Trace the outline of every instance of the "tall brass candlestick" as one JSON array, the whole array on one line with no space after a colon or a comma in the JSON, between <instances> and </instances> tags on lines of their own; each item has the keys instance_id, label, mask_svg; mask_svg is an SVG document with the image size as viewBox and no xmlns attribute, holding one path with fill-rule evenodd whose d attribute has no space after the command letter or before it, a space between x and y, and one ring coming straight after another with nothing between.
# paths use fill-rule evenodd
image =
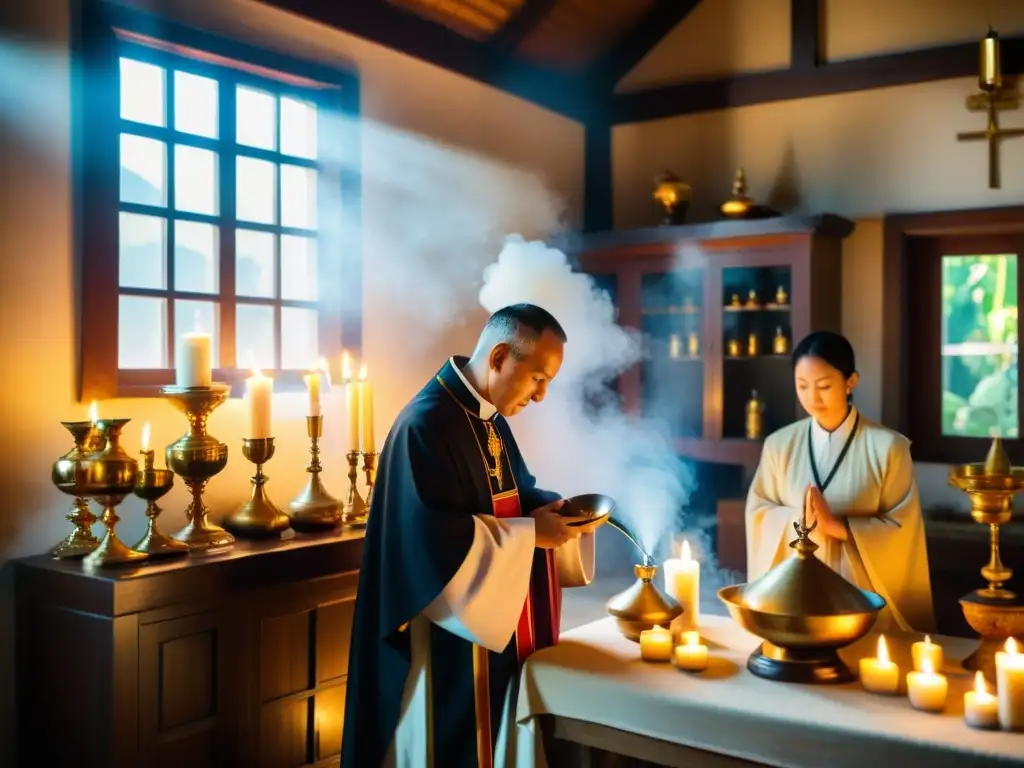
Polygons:
<instances>
[{"instance_id":1,"label":"tall brass candlestick","mask_svg":"<svg viewBox=\"0 0 1024 768\"><path fill-rule=\"evenodd\" d=\"M256 465L256 472L252 479L252 491L250 500L225 521L225 527L239 536L254 538L264 538L278 535L290 529L290 519L266 496L265 485L269 478L263 472L263 465L271 459L275 453L274 438L247 438L242 440L243 446L243 456Z\"/></svg>"},{"instance_id":2,"label":"tall brass candlestick","mask_svg":"<svg viewBox=\"0 0 1024 768\"><path fill-rule=\"evenodd\" d=\"M323 420L322 414L317 416L307 416L307 433L311 441L310 453L311 457L306 469L309 477L304 488L289 504L292 526L297 530L317 530L333 528L341 523L340 502L323 488L320 476L322 468L319 456L319 440L322 436Z\"/></svg>"},{"instance_id":3,"label":"tall brass candlestick","mask_svg":"<svg viewBox=\"0 0 1024 768\"><path fill-rule=\"evenodd\" d=\"M81 557L95 550L100 541L92 532L92 526L98 519L91 511L83 489L84 481L81 463L88 455L102 447L101 435L91 421L60 422L71 434L74 440L74 447L54 463L51 472L51 480L59 490L74 497L72 508L66 519L75 527L50 553L56 558L68 558Z\"/></svg>"},{"instance_id":4,"label":"tall brass candlestick","mask_svg":"<svg viewBox=\"0 0 1024 768\"><path fill-rule=\"evenodd\" d=\"M343 510L342 521L344 525L352 527L364 527L367 522L367 507L358 490L358 462L361 455L359 451L349 451L346 455L349 467L348 475L349 487L347 499Z\"/></svg>"},{"instance_id":5,"label":"tall brass candlestick","mask_svg":"<svg viewBox=\"0 0 1024 768\"><path fill-rule=\"evenodd\" d=\"M216 383L208 387L165 386L160 391L177 408L184 413L190 425L184 436L166 448L166 463L174 473L182 477L193 497L185 513L189 523L174 535L175 539L185 542L191 550L204 550L232 545L235 539L230 533L209 520L209 511L202 500L207 482L227 465L228 447L208 434L206 425L209 415L225 401L231 389L229 385Z\"/></svg>"},{"instance_id":6,"label":"tall brass candlestick","mask_svg":"<svg viewBox=\"0 0 1024 768\"><path fill-rule=\"evenodd\" d=\"M372 503L372 496L374 487L376 472L376 462L378 454L375 452L363 452L363 468L365 473L367 488L365 505L368 516Z\"/></svg>"},{"instance_id":7,"label":"tall brass candlestick","mask_svg":"<svg viewBox=\"0 0 1024 768\"><path fill-rule=\"evenodd\" d=\"M145 514L148 520L147 531L139 542L133 547L136 551L145 552L151 557L160 557L186 554L189 550L188 544L175 539L159 530L157 520L162 510L156 502L172 489L174 473L167 469L154 469L154 451L150 449L139 452L144 456L144 467L139 473L133 491L134 495L146 501L147 507Z\"/></svg>"}]
</instances>

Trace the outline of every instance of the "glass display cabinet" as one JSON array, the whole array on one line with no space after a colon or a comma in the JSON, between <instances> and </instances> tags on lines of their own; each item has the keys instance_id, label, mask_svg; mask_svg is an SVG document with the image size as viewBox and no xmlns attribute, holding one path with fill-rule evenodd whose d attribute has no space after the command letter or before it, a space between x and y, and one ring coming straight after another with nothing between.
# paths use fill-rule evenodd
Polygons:
<instances>
[{"instance_id":1,"label":"glass display cabinet","mask_svg":"<svg viewBox=\"0 0 1024 768\"><path fill-rule=\"evenodd\" d=\"M801 417L792 379L791 353L794 342L813 330L841 328L841 245L854 223L833 214L808 217L784 217L576 235L560 244L615 302L620 324L642 331L644 358L620 377L616 385L625 411L665 421L681 455L700 461L755 467L763 436Z\"/></svg>"}]
</instances>

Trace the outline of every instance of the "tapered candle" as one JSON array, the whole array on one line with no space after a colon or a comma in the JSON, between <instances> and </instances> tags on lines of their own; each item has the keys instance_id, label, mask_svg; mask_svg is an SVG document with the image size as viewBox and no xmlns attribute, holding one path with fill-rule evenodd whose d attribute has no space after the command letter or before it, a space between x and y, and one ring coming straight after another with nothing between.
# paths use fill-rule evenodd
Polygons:
<instances>
[{"instance_id":1,"label":"tapered candle","mask_svg":"<svg viewBox=\"0 0 1024 768\"><path fill-rule=\"evenodd\" d=\"M964 696L964 718L966 723L973 727L981 729L990 729L998 727L998 698L989 692L982 671L976 671L974 690L966 692Z\"/></svg>"},{"instance_id":2,"label":"tapered candle","mask_svg":"<svg viewBox=\"0 0 1024 768\"><path fill-rule=\"evenodd\" d=\"M673 649L671 632L667 629L657 625L651 629L640 631L640 643L641 657L644 661L655 662L667 662L671 660Z\"/></svg>"},{"instance_id":3,"label":"tapered candle","mask_svg":"<svg viewBox=\"0 0 1024 768\"><path fill-rule=\"evenodd\" d=\"M1011 637L1005 642L1004 650L995 653L996 681L998 704L998 719L1003 730L1011 731L1024 730L1024 654L1022 654L1016 641Z\"/></svg>"},{"instance_id":4,"label":"tapered candle","mask_svg":"<svg viewBox=\"0 0 1024 768\"><path fill-rule=\"evenodd\" d=\"M923 663L926 659L930 661L932 669L938 671L942 669L944 662L944 657L943 650L941 646L932 642L930 636L926 635L923 641L913 643L911 649L914 669L920 672L923 668Z\"/></svg>"},{"instance_id":5,"label":"tapered candle","mask_svg":"<svg viewBox=\"0 0 1024 768\"><path fill-rule=\"evenodd\" d=\"M351 360L348 352L344 352L342 358L342 377L345 390L346 406L346 414L348 433L348 451L359 451L359 386L358 382L353 381L352 374Z\"/></svg>"},{"instance_id":6,"label":"tapered candle","mask_svg":"<svg viewBox=\"0 0 1024 768\"><path fill-rule=\"evenodd\" d=\"M180 338L175 361L176 385L183 387L209 387L212 383L212 367L211 336L200 329L198 311L195 318L196 324L195 331L184 335Z\"/></svg>"},{"instance_id":7,"label":"tapered candle","mask_svg":"<svg viewBox=\"0 0 1024 768\"><path fill-rule=\"evenodd\" d=\"M367 378L367 367L362 365L360 372L359 406L361 433L361 450L366 453L375 453L374 424L373 401L373 394L371 385Z\"/></svg>"},{"instance_id":8,"label":"tapered candle","mask_svg":"<svg viewBox=\"0 0 1024 768\"><path fill-rule=\"evenodd\" d=\"M932 667L930 659L925 659L922 663L922 670L909 672L907 676L907 688L909 701L914 708L929 712L941 712L945 707L948 690L948 682L946 677L936 672Z\"/></svg>"},{"instance_id":9,"label":"tapered candle","mask_svg":"<svg viewBox=\"0 0 1024 768\"><path fill-rule=\"evenodd\" d=\"M327 370L327 364L325 359L321 358L312 368L311 372L303 377L306 384L308 393L308 416L321 416L321 400L322 378Z\"/></svg>"},{"instance_id":10,"label":"tapered candle","mask_svg":"<svg viewBox=\"0 0 1024 768\"><path fill-rule=\"evenodd\" d=\"M150 423L146 422L142 429L140 443L140 452L144 458L144 469L149 470L153 469L154 457L154 451L150 450L149 445L151 429Z\"/></svg>"},{"instance_id":11,"label":"tapered candle","mask_svg":"<svg viewBox=\"0 0 1024 768\"><path fill-rule=\"evenodd\" d=\"M680 557L666 560L663 565L666 591L683 607L683 613L672 625L681 631L691 630L698 627L700 563L692 558L688 540L684 540L681 547Z\"/></svg>"},{"instance_id":12,"label":"tapered candle","mask_svg":"<svg viewBox=\"0 0 1024 768\"><path fill-rule=\"evenodd\" d=\"M246 380L246 395L249 403L250 419L249 438L254 439L262 439L271 437L273 380L263 375L259 369L253 369L253 375Z\"/></svg>"},{"instance_id":13,"label":"tapered candle","mask_svg":"<svg viewBox=\"0 0 1024 768\"><path fill-rule=\"evenodd\" d=\"M862 686L867 690L874 693L887 694L895 693L898 687L899 679L899 667L890 659L884 635L878 637L876 658L862 658L859 662L859 675Z\"/></svg>"},{"instance_id":14,"label":"tapered candle","mask_svg":"<svg viewBox=\"0 0 1024 768\"><path fill-rule=\"evenodd\" d=\"M708 668L708 649L706 645L701 644L699 632L692 630L683 633L682 638L683 642L674 648L674 657L676 665L680 670L698 672Z\"/></svg>"}]
</instances>

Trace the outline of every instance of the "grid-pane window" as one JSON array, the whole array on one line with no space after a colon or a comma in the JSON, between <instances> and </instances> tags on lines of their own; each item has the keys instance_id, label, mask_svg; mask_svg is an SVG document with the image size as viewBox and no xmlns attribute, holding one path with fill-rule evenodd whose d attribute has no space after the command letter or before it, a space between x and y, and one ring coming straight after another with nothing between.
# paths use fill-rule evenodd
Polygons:
<instances>
[{"instance_id":1,"label":"grid-pane window","mask_svg":"<svg viewBox=\"0 0 1024 768\"><path fill-rule=\"evenodd\" d=\"M213 367L303 370L321 355L322 243L317 239L324 203L323 167L320 160L322 109L316 88L306 93L293 85L178 55L133 44L122 49L119 64L120 113L118 122L120 158L118 236L118 367L122 369L172 369L176 338L197 329L213 335Z\"/></svg>"}]
</instances>

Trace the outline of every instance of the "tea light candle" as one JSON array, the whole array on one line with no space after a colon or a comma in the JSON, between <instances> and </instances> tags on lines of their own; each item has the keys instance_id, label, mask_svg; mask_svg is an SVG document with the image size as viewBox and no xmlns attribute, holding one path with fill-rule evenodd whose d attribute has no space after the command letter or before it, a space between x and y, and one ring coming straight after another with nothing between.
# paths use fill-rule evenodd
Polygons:
<instances>
[{"instance_id":1,"label":"tea light candle","mask_svg":"<svg viewBox=\"0 0 1024 768\"><path fill-rule=\"evenodd\" d=\"M663 564L666 592L683 606L683 614L673 623L679 630L691 630L698 627L700 563L692 558L688 540L684 540L681 547L680 557L667 559Z\"/></svg>"},{"instance_id":2,"label":"tea light candle","mask_svg":"<svg viewBox=\"0 0 1024 768\"><path fill-rule=\"evenodd\" d=\"M640 631L640 643L641 657L644 661L653 662L666 662L672 659L672 636L669 630L656 625L653 629Z\"/></svg>"},{"instance_id":3,"label":"tea light candle","mask_svg":"<svg viewBox=\"0 0 1024 768\"><path fill-rule=\"evenodd\" d=\"M884 635L878 637L876 658L862 658L859 662L859 676L863 687L870 692L882 694L892 694L896 692L899 684L899 667L890 659Z\"/></svg>"},{"instance_id":4,"label":"tea light candle","mask_svg":"<svg viewBox=\"0 0 1024 768\"><path fill-rule=\"evenodd\" d=\"M273 380L265 376L257 369L253 369L253 375L246 380L246 395L249 403L250 419L249 439L262 439L271 437L271 407L273 391Z\"/></svg>"},{"instance_id":5,"label":"tea light candle","mask_svg":"<svg viewBox=\"0 0 1024 768\"><path fill-rule=\"evenodd\" d=\"M942 669L944 662L944 654L941 646L932 642L930 636L926 635L923 641L913 643L911 649L914 669L920 672L923 668L923 663L926 658L930 661L932 669L938 671Z\"/></svg>"},{"instance_id":6,"label":"tea light candle","mask_svg":"<svg viewBox=\"0 0 1024 768\"><path fill-rule=\"evenodd\" d=\"M921 671L912 671L907 674L907 683L908 697L912 706L918 710L930 712L939 712L944 709L948 692L948 682L945 676L936 672L932 667L930 659L923 659Z\"/></svg>"},{"instance_id":7,"label":"tea light candle","mask_svg":"<svg viewBox=\"0 0 1024 768\"><path fill-rule=\"evenodd\" d=\"M676 666L682 670L695 672L704 671L708 666L708 649L706 645L701 644L699 632L693 630L684 632L682 636L683 644L675 647L674 654Z\"/></svg>"},{"instance_id":8,"label":"tea light candle","mask_svg":"<svg viewBox=\"0 0 1024 768\"><path fill-rule=\"evenodd\" d=\"M985 729L990 729L998 726L998 698L989 692L982 672L978 671L975 676L974 690L966 692L964 696L964 718L966 723L974 728Z\"/></svg>"},{"instance_id":9,"label":"tea light candle","mask_svg":"<svg viewBox=\"0 0 1024 768\"><path fill-rule=\"evenodd\" d=\"M367 378L368 374L367 368L364 364L360 369L359 398L359 418L361 430L361 450L365 453L375 453L373 395L372 388Z\"/></svg>"},{"instance_id":10,"label":"tea light candle","mask_svg":"<svg viewBox=\"0 0 1024 768\"><path fill-rule=\"evenodd\" d=\"M352 371L351 360L348 352L344 352L342 358L342 375L346 398L346 413L348 432L348 451L359 451L359 406L360 384L352 380Z\"/></svg>"},{"instance_id":11,"label":"tea light candle","mask_svg":"<svg viewBox=\"0 0 1024 768\"><path fill-rule=\"evenodd\" d=\"M996 653L995 658L999 723L1003 730L1024 730L1024 654L1022 654L1016 641L1011 637L1005 643L1004 650Z\"/></svg>"}]
</instances>

